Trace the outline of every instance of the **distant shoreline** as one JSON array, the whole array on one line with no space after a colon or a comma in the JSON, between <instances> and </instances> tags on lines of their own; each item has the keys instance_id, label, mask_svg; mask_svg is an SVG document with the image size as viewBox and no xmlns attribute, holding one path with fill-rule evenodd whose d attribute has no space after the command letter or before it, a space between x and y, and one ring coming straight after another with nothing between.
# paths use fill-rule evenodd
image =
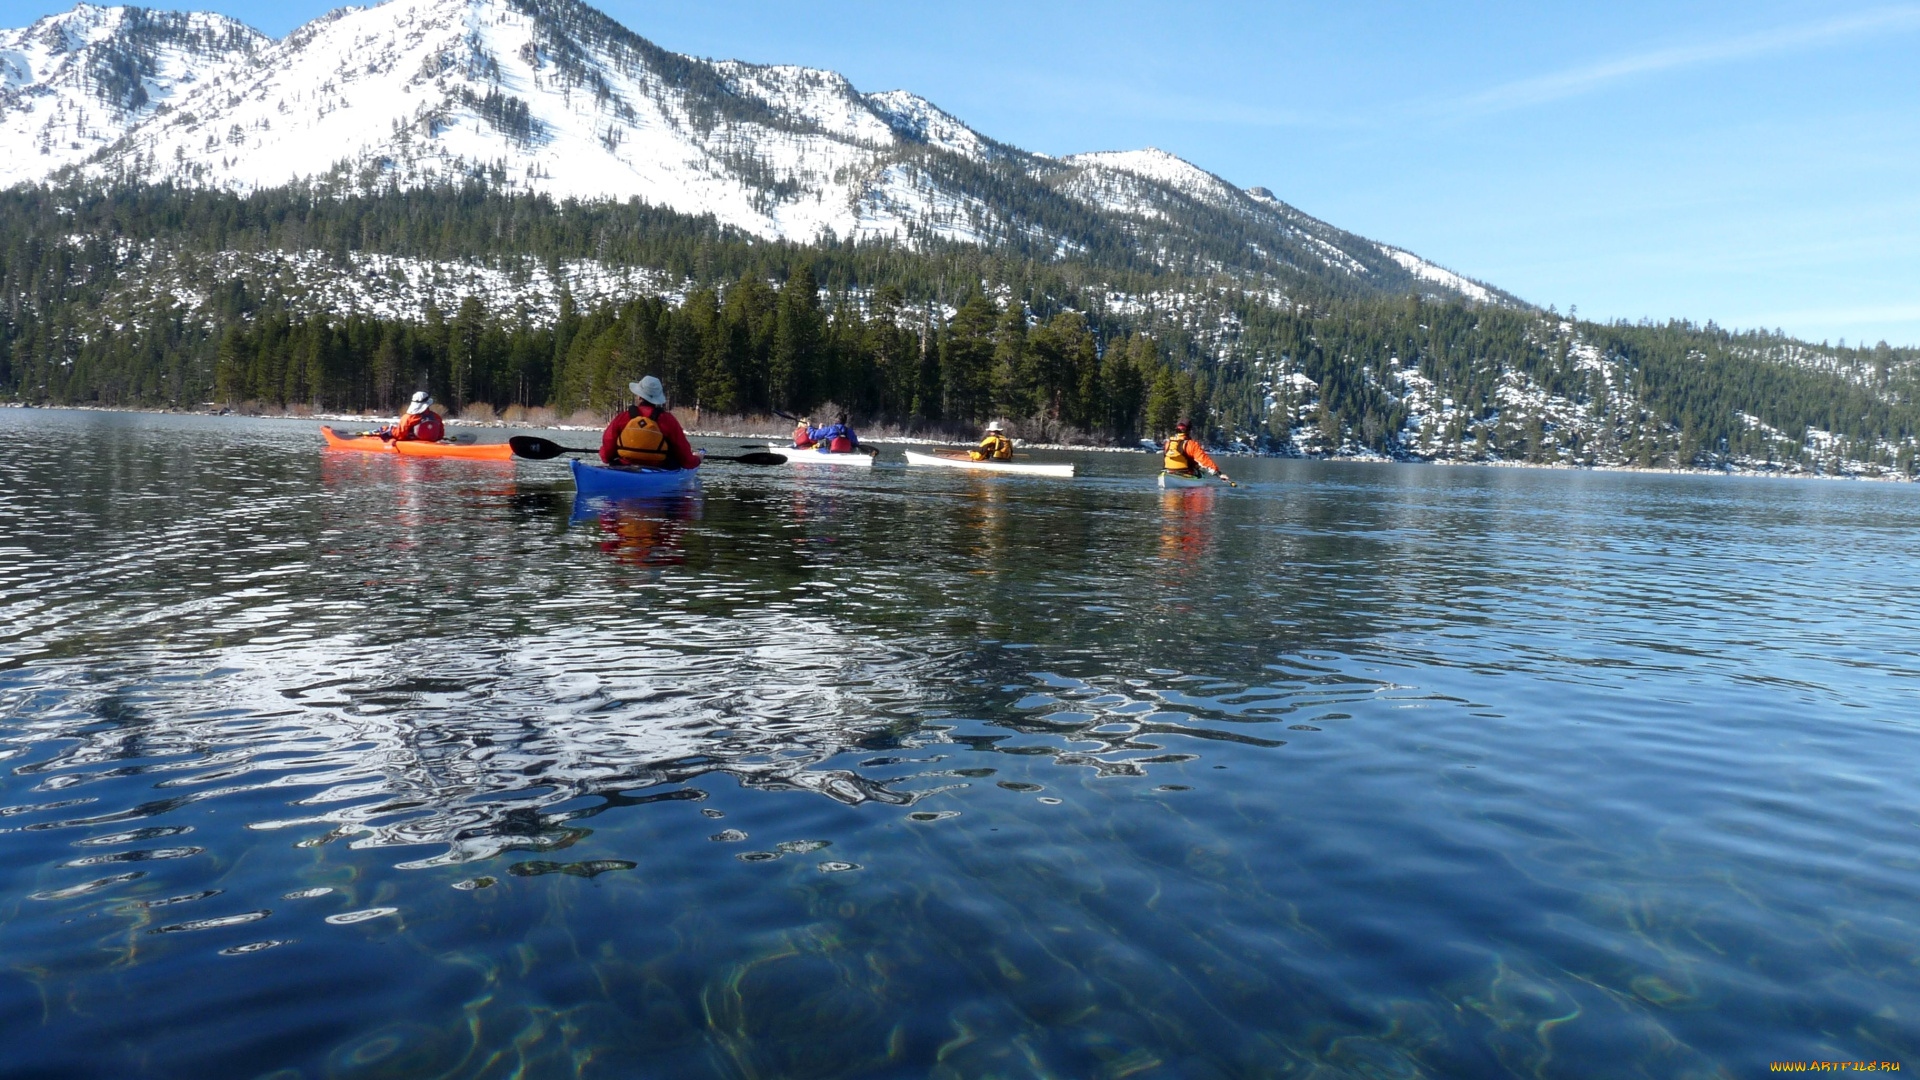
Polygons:
<instances>
[{"instance_id":1,"label":"distant shoreline","mask_svg":"<svg viewBox=\"0 0 1920 1080\"><path fill-rule=\"evenodd\" d=\"M1263 453L1237 448L1217 448L1215 454L1237 458L1386 465L1506 468L1572 472L1598 472L1649 475L1700 476L1767 479L1852 481L1882 483L1914 483L1915 478L1891 474L1839 473L1731 468L1644 467L1608 464L1581 465L1493 460L1467 461L1448 459L1399 459L1373 453L1323 456ZM0 402L2 409L193 416L320 423L379 424L390 422L386 415L318 412L303 416L286 414L247 414L184 409L111 407L88 405L40 406L14 402ZM581 432L602 430L600 425L511 423L499 420L445 419L449 427ZM1123 454L1151 454L1159 452L1140 447L1083 445L1019 441L1022 449ZM746 432L717 429L688 428L689 437L784 443L788 433ZM961 440L911 436L877 436L865 441L881 444L949 447L967 445Z\"/></svg>"}]
</instances>

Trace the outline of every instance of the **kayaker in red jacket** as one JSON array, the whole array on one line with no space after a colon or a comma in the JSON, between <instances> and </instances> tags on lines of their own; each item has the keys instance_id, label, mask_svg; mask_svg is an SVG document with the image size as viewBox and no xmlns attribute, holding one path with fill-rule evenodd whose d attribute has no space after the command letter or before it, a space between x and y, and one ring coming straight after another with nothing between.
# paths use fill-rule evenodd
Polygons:
<instances>
[{"instance_id":1,"label":"kayaker in red jacket","mask_svg":"<svg viewBox=\"0 0 1920 1080\"><path fill-rule=\"evenodd\" d=\"M600 455L604 464L664 469L695 469L702 463L702 457L693 450L680 423L667 409L663 385L657 377L649 376L629 384L636 400L633 406L616 415L603 432Z\"/></svg>"},{"instance_id":2,"label":"kayaker in red jacket","mask_svg":"<svg viewBox=\"0 0 1920 1080\"><path fill-rule=\"evenodd\" d=\"M381 438L391 441L422 441L437 442L445 439L445 428L440 416L431 410L433 402L428 394L423 391L414 394L407 410L396 424L376 432Z\"/></svg>"}]
</instances>

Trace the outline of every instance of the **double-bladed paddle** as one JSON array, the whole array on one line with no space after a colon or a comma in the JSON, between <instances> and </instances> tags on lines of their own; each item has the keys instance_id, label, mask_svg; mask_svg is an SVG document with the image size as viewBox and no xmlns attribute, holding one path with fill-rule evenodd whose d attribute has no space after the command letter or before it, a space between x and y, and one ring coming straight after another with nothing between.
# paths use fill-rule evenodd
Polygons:
<instances>
[{"instance_id":1,"label":"double-bladed paddle","mask_svg":"<svg viewBox=\"0 0 1920 1080\"><path fill-rule=\"evenodd\" d=\"M566 447L542 438L530 436L513 436L508 441L514 455L532 460L548 460L568 454L584 454L597 455L600 450ZM703 455L703 461L728 461L754 465L785 465L788 459L783 455L767 452L734 456Z\"/></svg>"}]
</instances>

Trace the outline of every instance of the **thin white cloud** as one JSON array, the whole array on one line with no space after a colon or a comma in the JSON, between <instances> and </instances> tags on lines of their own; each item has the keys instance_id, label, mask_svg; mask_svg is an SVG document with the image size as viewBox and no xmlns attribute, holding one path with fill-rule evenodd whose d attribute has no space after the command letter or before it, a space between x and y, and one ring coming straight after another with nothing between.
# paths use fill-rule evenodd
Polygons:
<instances>
[{"instance_id":1,"label":"thin white cloud","mask_svg":"<svg viewBox=\"0 0 1920 1080\"><path fill-rule=\"evenodd\" d=\"M1787 26L1715 41L1662 48L1505 84L1452 101L1443 111L1486 113L1531 107L1585 94L1640 76L1828 46L1874 34L1909 32L1920 28L1920 5L1902 5L1872 9L1833 19Z\"/></svg>"},{"instance_id":2,"label":"thin white cloud","mask_svg":"<svg viewBox=\"0 0 1920 1080\"><path fill-rule=\"evenodd\" d=\"M1359 132L1388 130L1410 120L1483 115L1524 109L1596 92L1634 79L1662 73L1829 47L1873 36L1920 31L1920 3L1875 8L1825 20L1796 24L1717 40L1665 47L1596 62L1451 98L1406 101L1382 110L1357 113L1300 110L1256 101L1234 100L1145 87L1129 82L1089 82L1029 71L1009 73L1004 81L1053 100L1055 109L1105 116L1118 112L1137 119L1182 121L1247 128L1285 128Z\"/></svg>"}]
</instances>

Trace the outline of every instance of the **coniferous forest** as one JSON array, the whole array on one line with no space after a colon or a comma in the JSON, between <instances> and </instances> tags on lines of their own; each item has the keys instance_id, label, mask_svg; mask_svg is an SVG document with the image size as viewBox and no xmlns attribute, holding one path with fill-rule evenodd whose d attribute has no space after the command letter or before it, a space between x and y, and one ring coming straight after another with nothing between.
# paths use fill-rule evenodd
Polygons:
<instances>
[{"instance_id":1,"label":"coniferous forest","mask_svg":"<svg viewBox=\"0 0 1920 1080\"><path fill-rule=\"evenodd\" d=\"M1305 272L1260 279L1166 269L1127 253L1078 257L969 245L762 241L638 202L579 204L470 187L339 197L298 189L236 194L155 187L80 189L16 188L0 194L0 398L23 403L192 408L212 406L388 412L422 388L456 409L546 407L561 415L612 410L639 374L660 374L676 404L723 416L842 409L861 422L952 432L1004 417L1029 436L1113 444L1162 435L1183 415L1200 419L1214 442L1289 453L1691 467L1730 463L1912 472L1919 350L1805 343L1767 332L1734 333L1709 324L1600 324L1527 308L1384 294ZM406 273L485 266L509 287L490 295L407 292ZM574 295L566 267L645 267L663 287ZM396 308L346 302L375 270L373 254L412 302ZM556 284L549 298L520 286L535 279Z\"/></svg>"}]
</instances>

